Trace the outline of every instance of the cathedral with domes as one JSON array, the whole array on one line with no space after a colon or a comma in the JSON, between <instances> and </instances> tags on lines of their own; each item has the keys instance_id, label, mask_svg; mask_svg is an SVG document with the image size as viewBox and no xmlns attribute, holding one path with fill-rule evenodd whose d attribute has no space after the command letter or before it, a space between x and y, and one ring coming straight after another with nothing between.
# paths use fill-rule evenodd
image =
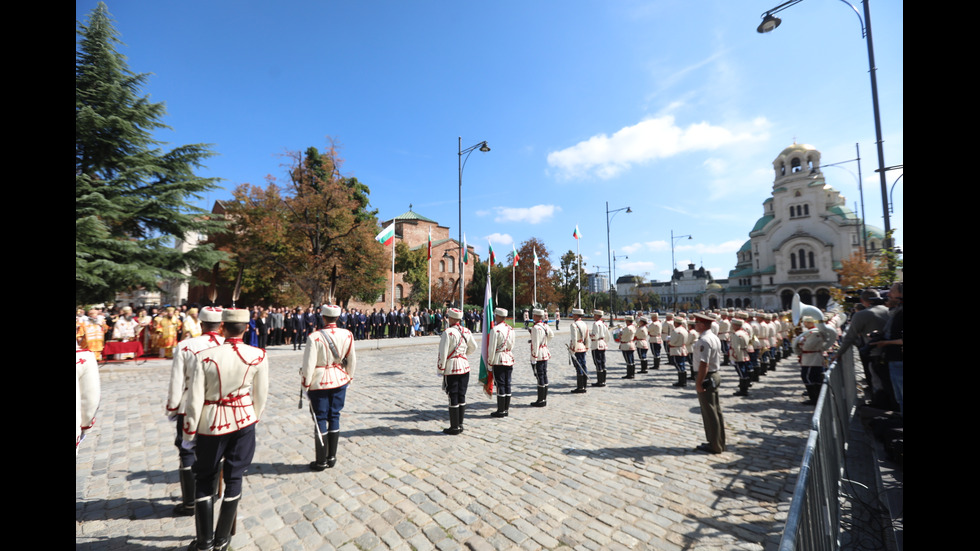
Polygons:
<instances>
[{"instance_id":1,"label":"cathedral with domes","mask_svg":"<svg viewBox=\"0 0 980 551\"><path fill-rule=\"evenodd\" d=\"M838 285L838 271L842 261L861 249L863 231L867 231L867 246L869 251L880 249L884 235L882 230L862 223L862 219L847 207L844 196L827 184L820 166L820 152L811 145L795 143L782 151L773 162L774 178L771 196L762 202L762 215L750 230L748 239L737 253L736 267L730 271L727 285L708 285L702 303L707 307L749 307L770 310L789 310L794 293L799 293L802 303L825 307L830 298L830 289Z\"/></svg>"}]
</instances>

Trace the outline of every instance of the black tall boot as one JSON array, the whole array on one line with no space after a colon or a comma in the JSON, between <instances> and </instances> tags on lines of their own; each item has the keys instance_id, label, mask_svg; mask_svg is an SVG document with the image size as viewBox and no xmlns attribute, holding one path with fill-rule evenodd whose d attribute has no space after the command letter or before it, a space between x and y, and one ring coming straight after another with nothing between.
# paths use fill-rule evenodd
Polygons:
<instances>
[{"instance_id":1,"label":"black tall boot","mask_svg":"<svg viewBox=\"0 0 980 551\"><path fill-rule=\"evenodd\" d=\"M627 364L627 373L626 375L621 378L623 379L634 379L635 377L635 364L633 363L629 363L631 364Z\"/></svg>"},{"instance_id":2,"label":"black tall boot","mask_svg":"<svg viewBox=\"0 0 980 551\"><path fill-rule=\"evenodd\" d=\"M240 494L235 498L230 500L226 499L222 501L216 527L214 534L214 551L224 551L230 548L231 534L236 517Z\"/></svg>"},{"instance_id":3,"label":"black tall boot","mask_svg":"<svg viewBox=\"0 0 980 551\"><path fill-rule=\"evenodd\" d=\"M533 407L546 407L547 403L547 386L537 386L537 401L531 403L530 405Z\"/></svg>"},{"instance_id":4,"label":"black tall boot","mask_svg":"<svg viewBox=\"0 0 980 551\"><path fill-rule=\"evenodd\" d=\"M325 470L327 467L327 452L323 440L326 436L318 433L318 429L315 429L314 439L315 449L315 461L310 463L311 470L319 472Z\"/></svg>"},{"instance_id":5,"label":"black tall boot","mask_svg":"<svg viewBox=\"0 0 980 551\"><path fill-rule=\"evenodd\" d=\"M747 397L748 395L749 382L748 379L740 379L738 385L738 391L732 394L734 395L732 396Z\"/></svg>"},{"instance_id":6,"label":"black tall boot","mask_svg":"<svg viewBox=\"0 0 980 551\"><path fill-rule=\"evenodd\" d=\"M596 382L591 385L594 387L605 387L605 370L599 371L598 369L596 372Z\"/></svg>"},{"instance_id":7,"label":"black tall boot","mask_svg":"<svg viewBox=\"0 0 980 551\"><path fill-rule=\"evenodd\" d=\"M687 379L687 374L686 370L679 370L678 373L678 381L671 386L678 387L685 387Z\"/></svg>"},{"instance_id":8,"label":"black tall boot","mask_svg":"<svg viewBox=\"0 0 980 551\"><path fill-rule=\"evenodd\" d=\"M464 422L466 403L461 403L458 408L459 412L459 431L460 433L464 432Z\"/></svg>"},{"instance_id":9,"label":"black tall boot","mask_svg":"<svg viewBox=\"0 0 980 551\"><path fill-rule=\"evenodd\" d=\"M461 431L459 427L459 406L454 407L450 406L449 409L450 427L442 430L445 434L454 435L458 435Z\"/></svg>"},{"instance_id":10,"label":"black tall boot","mask_svg":"<svg viewBox=\"0 0 980 551\"><path fill-rule=\"evenodd\" d=\"M584 375L576 373L576 377L577 381L577 385L575 389L570 392L578 394L586 392L586 379Z\"/></svg>"},{"instance_id":11,"label":"black tall boot","mask_svg":"<svg viewBox=\"0 0 980 551\"><path fill-rule=\"evenodd\" d=\"M214 543L213 506L213 498L210 496L195 501L195 516L196 538L188 548L188 551L212 551Z\"/></svg>"},{"instance_id":12,"label":"black tall boot","mask_svg":"<svg viewBox=\"0 0 980 551\"><path fill-rule=\"evenodd\" d=\"M658 370L660 367L661 359L659 355L658 355L654 357L654 361L653 368L654 370Z\"/></svg>"},{"instance_id":13,"label":"black tall boot","mask_svg":"<svg viewBox=\"0 0 980 551\"><path fill-rule=\"evenodd\" d=\"M339 430L328 432L326 436L326 445L327 449L326 456L326 466L330 468L334 467L336 463L336 458L339 439Z\"/></svg>"},{"instance_id":14,"label":"black tall boot","mask_svg":"<svg viewBox=\"0 0 980 551\"><path fill-rule=\"evenodd\" d=\"M639 373L647 373L648 371L648 360L644 358L640 360L641 366Z\"/></svg>"},{"instance_id":15,"label":"black tall boot","mask_svg":"<svg viewBox=\"0 0 980 551\"><path fill-rule=\"evenodd\" d=\"M506 397L498 394L497 397L497 411L491 412L490 417L500 418L505 417L508 415L506 404Z\"/></svg>"},{"instance_id":16,"label":"black tall boot","mask_svg":"<svg viewBox=\"0 0 980 551\"><path fill-rule=\"evenodd\" d=\"M194 499L196 486L194 474L191 467L181 467L179 471L179 479L182 497L182 502L176 506L173 511L176 516L193 516L195 513L195 504Z\"/></svg>"}]
</instances>

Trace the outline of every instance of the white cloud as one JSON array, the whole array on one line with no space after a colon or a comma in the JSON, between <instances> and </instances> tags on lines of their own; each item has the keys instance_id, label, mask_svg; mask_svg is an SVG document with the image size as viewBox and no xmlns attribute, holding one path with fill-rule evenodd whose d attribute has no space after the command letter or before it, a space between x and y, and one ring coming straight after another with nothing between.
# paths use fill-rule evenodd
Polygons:
<instances>
[{"instance_id":1,"label":"white cloud","mask_svg":"<svg viewBox=\"0 0 980 551\"><path fill-rule=\"evenodd\" d=\"M525 208L503 207L494 207L496 214L495 221L500 223L515 222L522 222L532 224L536 224L547 221L557 212L561 212L561 207L554 205L537 205Z\"/></svg>"},{"instance_id":2,"label":"white cloud","mask_svg":"<svg viewBox=\"0 0 980 551\"><path fill-rule=\"evenodd\" d=\"M560 179L573 179L593 176L603 179L609 179L637 164L668 157L687 152L710 150L736 143L766 140L768 123L764 118L759 118L740 128L728 128L701 122L682 128L676 124L674 116L665 115L655 118L651 118L621 129L611 136L600 134L565 149L549 153L547 161L550 166L556 168Z\"/></svg>"},{"instance_id":3,"label":"white cloud","mask_svg":"<svg viewBox=\"0 0 980 551\"><path fill-rule=\"evenodd\" d=\"M705 244L701 243L690 245L679 245L675 247L675 251L693 251L702 254L715 254L734 253L738 251L744 242L744 240L732 240L717 244Z\"/></svg>"},{"instance_id":4,"label":"white cloud","mask_svg":"<svg viewBox=\"0 0 980 551\"><path fill-rule=\"evenodd\" d=\"M655 269L657 265L653 262L647 261L637 261L635 262L618 262L616 266L617 276L630 274L635 275L647 275Z\"/></svg>"},{"instance_id":5,"label":"white cloud","mask_svg":"<svg viewBox=\"0 0 980 551\"><path fill-rule=\"evenodd\" d=\"M644 250L655 252L661 252L671 249L668 242L661 240L657 240L640 243L638 242L633 244L621 247L621 250L628 254L633 254L639 251Z\"/></svg>"},{"instance_id":6,"label":"white cloud","mask_svg":"<svg viewBox=\"0 0 980 551\"><path fill-rule=\"evenodd\" d=\"M496 243L502 245L509 245L514 243L513 237L508 234L494 233L484 237L484 240L488 240L492 243Z\"/></svg>"}]
</instances>

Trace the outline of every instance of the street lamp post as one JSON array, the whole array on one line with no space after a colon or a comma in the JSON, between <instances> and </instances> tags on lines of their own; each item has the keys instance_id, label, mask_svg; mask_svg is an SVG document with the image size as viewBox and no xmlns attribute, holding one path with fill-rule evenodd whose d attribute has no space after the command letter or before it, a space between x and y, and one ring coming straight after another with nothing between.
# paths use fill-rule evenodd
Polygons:
<instances>
[{"instance_id":1,"label":"street lamp post","mask_svg":"<svg viewBox=\"0 0 980 551\"><path fill-rule=\"evenodd\" d=\"M671 277L673 294L673 307L676 312L677 308L677 285L674 281L674 272L676 269L675 255L674 254L676 240L685 238L693 239L691 235L674 236L673 230L671 228L671 245L672 267Z\"/></svg>"},{"instance_id":2,"label":"street lamp post","mask_svg":"<svg viewBox=\"0 0 980 551\"><path fill-rule=\"evenodd\" d=\"M458 139L458 164L459 186L459 237L458 241L459 247L459 255L458 259L459 269L459 273L460 301L459 306L460 310L464 309L465 290L464 283L464 266L463 259L465 254L462 233L462 178L463 170L470 154L477 149L483 152L489 152L490 150L485 140L465 149L461 148L461 136ZM465 152L466 158L462 158Z\"/></svg>"},{"instance_id":3,"label":"street lamp post","mask_svg":"<svg viewBox=\"0 0 980 551\"><path fill-rule=\"evenodd\" d=\"M610 322L612 322L613 316L612 312L613 308L612 303L612 290L613 286L612 273L612 267L613 263L611 250L610 231L610 223L611 219L610 214L614 217L616 212L617 213L624 210L628 213L633 213L630 206L613 210L609 210L609 205L607 200L606 205L607 231L607 258L608 262L607 267L610 279L609 283L610 309Z\"/></svg>"},{"instance_id":4,"label":"street lamp post","mask_svg":"<svg viewBox=\"0 0 980 551\"><path fill-rule=\"evenodd\" d=\"M885 165L876 75L877 69L875 63L869 0L862 0L864 15L863 20L860 12L856 7L845 0L840 0L855 11L861 25L862 37L866 39L867 46L872 97L878 161L878 167L876 171L879 175L882 200L885 236L886 241L883 246L891 249L890 237L891 231L888 202L886 172L888 170ZM790 0L769 10L762 15L763 20L757 28L757 32L762 33L770 32L780 25L781 19L773 16L775 14L802 1L803 0Z\"/></svg>"}]
</instances>

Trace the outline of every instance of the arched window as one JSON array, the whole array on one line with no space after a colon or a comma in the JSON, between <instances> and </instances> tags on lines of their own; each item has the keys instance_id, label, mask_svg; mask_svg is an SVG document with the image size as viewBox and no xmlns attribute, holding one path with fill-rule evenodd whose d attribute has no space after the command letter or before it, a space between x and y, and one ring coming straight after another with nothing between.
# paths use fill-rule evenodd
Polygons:
<instances>
[{"instance_id":1,"label":"arched window","mask_svg":"<svg viewBox=\"0 0 980 551\"><path fill-rule=\"evenodd\" d=\"M812 251L808 253L809 260L809 264L810 268L815 268L814 255Z\"/></svg>"},{"instance_id":2,"label":"arched window","mask_svg":"<svg viewBox=\"0 0 980 551\"><path fill-rule=\"evenodd\" d=\"M806 264L806 252L802 247L799 251L799 265L800 269L803 269L807 267Z\"/></svg>"},{"instance_id":3,"label":"arched window","mask_svg":"<svg viewBox=\"0 0 980 551\"><path fill-rule=\"evenodd\" d=\"M809 214L809 209L808 204L804 204L803 207L803 214L808 216Z\"/></svg>"},{"instance_id":4,"label":"arched window","mask_svg":"<svg viewBox=\"0 0 980 551\"><path fill-rule=\"evenodd\" d=\"M799 158L793 158L792 161L792 172L797 173L795 172L800 172L802 169L801 163Z\"/></svg>"},{"instance_id":5,"label":"arched window","mask_svg":"<svg viewBox=\"0 0 980 551\"><path fill-rule=\"evenodd\" d=\"M792 254L790 255L791 263L791 267L792 271L797 269L797 264L796 255Z\"/></svg>"},{"instance_id":6,"label":"arched window","mask_svg":"<svg viewBox=\"0 0 980 551\"><path fill-rule=\"evenodd\" d=\"M401 284L397 284L395 288L395 300L400 302L403 298L403 287Z\"/></svg>"},{"instance_id":7,"label":"arched window","mask_svg":"<svg viewBox=\"0 0 980 551\"><path fill-rule=\"evenodd\" d=\"M785 162L782 162L780 166L780 172L783 177L786 173L786 167Z\"/></svg>"},{"instance_id":8,"label":"arched window","mask_svg":"<svg viewBox=\"0 0 980 551\"><path fill-rule=\"evenodd\" d=\"M445 260L441 260L440 263L440 272L445 272L446 270L446 264Z\"/></svg>"},{"instance_id":9,"label":"arched window","mask_svg":"<svg viewBox=\"0 0 980 551\"><path fill-rule=\"evenodd\" d=\"M448 271L454 273L456 272L455 265L455 261L454 257L450 256L449 258L448 256Z\"/></svg>"}]
</instances>

